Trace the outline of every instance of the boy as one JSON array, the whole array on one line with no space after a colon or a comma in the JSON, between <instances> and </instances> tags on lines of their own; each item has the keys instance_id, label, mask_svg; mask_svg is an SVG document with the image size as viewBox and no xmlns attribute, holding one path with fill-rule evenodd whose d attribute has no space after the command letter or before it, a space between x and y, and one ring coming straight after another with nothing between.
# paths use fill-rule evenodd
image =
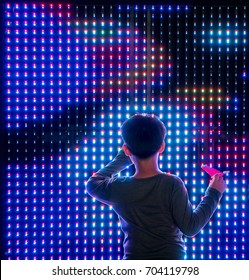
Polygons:
<instances>
[{"instance_id":1,"label":"boy","mask_svg":"<svg viewBox=\"0 0 249 280\"><path fill-rule=\"evenodd\" d=\"M207 189L204 197L194 211L188 198L188 194L185 186L181 179L177 176L162 172L158 167L158 155L164 151L165 145L164 139L166 134L166 129L163 123L154 115L142 114L136 114L124 122L121 128L121 135L124 142L122 149L114 159L103 168L96 172L88 181L87 186L87 190L90 195L102 202L112 206L119 217L122 230L124 233L124 259L128 260L133 259L184 259L185 257L183 234L190 237L197 234L206 224L210 219L213 214L222 195L226 188L226 185L221 175L215 175L212 179ZM136 170L134 175L130 177L120 177L114 176L133 163Z\"/></svg>"}]
</instances>

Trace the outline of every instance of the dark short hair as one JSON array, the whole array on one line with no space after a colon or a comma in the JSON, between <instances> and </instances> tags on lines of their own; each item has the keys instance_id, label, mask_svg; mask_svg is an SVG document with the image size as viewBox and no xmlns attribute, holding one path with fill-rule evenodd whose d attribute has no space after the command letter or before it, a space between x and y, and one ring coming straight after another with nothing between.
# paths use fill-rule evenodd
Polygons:
<instances>
[{"instance_id":1,"label":"dark short hair","mask_svg":"<svg viewBox=\"0 0 249 280\"><path fill-rule=\"evenodd\" d=\"M124 122L121 127L121 135L123 140L132 154L137 157L141 159L145 159L155 154L160 148L164 140L167 131L165 126L161 120L156 116L152 114L135 114Z\"/></svg>"}]
</instances>

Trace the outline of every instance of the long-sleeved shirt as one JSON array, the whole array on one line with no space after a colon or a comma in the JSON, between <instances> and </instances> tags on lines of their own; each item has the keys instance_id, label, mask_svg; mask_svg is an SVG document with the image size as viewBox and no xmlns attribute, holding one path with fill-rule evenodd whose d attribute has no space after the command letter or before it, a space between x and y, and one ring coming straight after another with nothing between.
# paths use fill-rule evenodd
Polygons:
<instances>
[{"instance_id":1,"label":"long-sleeved shirt","mask_svg":"<svg viewBox=\"0 0 249 280\"><path fill-rule=\"evenodd\" d=\"M214 188L208 187L204 196L198 205L194 210L190 202L187 190L182 180L174 174L163 173L147 178L139 178L118 176L114 176L132 164L129 158L121 150L115 158L111 162L91 176L87 183L86 189L89 194L105 204L111 205L119 217L122 230L124 233L124 255L123 259L184 259L185 255L185 247L183 235L190 237L195 235L205 226L212 216L222 195Z\"/></svg>"}]
</instances>

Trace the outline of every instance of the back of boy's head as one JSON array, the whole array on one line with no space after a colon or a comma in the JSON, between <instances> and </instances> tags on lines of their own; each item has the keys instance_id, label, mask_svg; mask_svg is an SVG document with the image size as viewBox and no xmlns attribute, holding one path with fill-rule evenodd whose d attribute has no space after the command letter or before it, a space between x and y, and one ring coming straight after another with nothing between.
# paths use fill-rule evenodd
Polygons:
<instances>
[{"instance_id":1,"label":"back of boy's head","mask_svg":"<svg viewBox=\"0 0 249 280\"><path fill-rule=\"evenodd\" d=\"M157 116L148 114L135 114L124 122L121 127L121 135L125 143L132 154L133 155L140 159L144 159L148 158L156 153L160 148L164 140L166 133L166 129L165 125L161 122Z\"/></svg>"}]
</instances>

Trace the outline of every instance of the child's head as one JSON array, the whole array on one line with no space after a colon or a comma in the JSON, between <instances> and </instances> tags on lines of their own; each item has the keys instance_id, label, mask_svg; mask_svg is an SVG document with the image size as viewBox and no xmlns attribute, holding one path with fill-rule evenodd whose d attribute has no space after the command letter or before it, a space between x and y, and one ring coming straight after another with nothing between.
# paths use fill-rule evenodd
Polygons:
<instances>
[{"instance_id":1,"label":"child's head","mask_svg":"<svg viewBox=\"0 0 249 280\"><path fill-rule=\"evenodd\" d=\"M166 134L166 128L164 124L159 120L159 118L154 115L146 114L136 114L125 121L121 127L121 135L125 144L126 144L131 154L135 156L140 159L145 159L157 153L162 145Z\"/></svg>"}]
</instances>

